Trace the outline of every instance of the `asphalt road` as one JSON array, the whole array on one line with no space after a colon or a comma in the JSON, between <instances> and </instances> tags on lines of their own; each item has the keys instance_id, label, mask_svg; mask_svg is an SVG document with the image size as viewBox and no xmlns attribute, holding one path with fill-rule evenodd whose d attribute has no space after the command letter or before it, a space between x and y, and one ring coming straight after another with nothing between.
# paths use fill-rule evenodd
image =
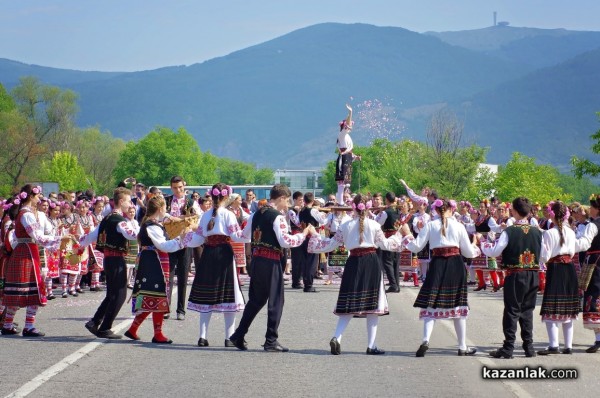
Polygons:
<instances>
[{"instance_id":1,"label":"asphalt road","mask_svg":"<svg viewBox=\"0 0 600 398\"><path fill-rule=\"evenodd\" d=\"M467 322L467 342L480 350L475 357L458 357L453 322L437 321L426 357L416 359L414 355L421 341L422 326L416 309L412 307L418 289L405 284L399 294L388 294L391 315L380 318L377 345L388 352L382 356L366 356L366 321L353 318L342 339L342 356L331 356L328 343L335 329L337 318L333 313L339 285L317 286L319 293L306 293L286 287L285 305L280 330L280 342L291 349L289 353L267 353L262 350L266 325L266 310L258 315L247 336L249 351L244 352L224 347L224 323L221 315L214 313L208 334L209 348L196 347L199 331L199 315L189 311L185 321L167 320L163 332L175 342L167 347L151 344L152 326L150 317L140 328L141 343L128 340L108 341L95 338L83 326L103 298L104 293L87 293L76 298L56 299L38 313L37 326L48 334L42 339L29 339L18 336L0 336L0 396L63 397L233 396L240 397L295 397L299 396L348 397L435 396L549 397L598 392L600 385L597 370L600 363L600 354L587 354L583 350L594 341L593 333L583 328L580 320L575 326L574 355L526 358L519 349L511 360L489 358L487 352L501 345L502 292L469 292L471 312ZM484 366L490 368L572 368L578 371L578 380L484 380L481 373ZM543 349L547 341L546 329L536 314L535 330L536 348ZM115 324L115 330L125 331L132 319L126 303ZM23 325L25 312L20 309L16 320ZM247 298L247 283L243 293Z\"/></svg>"}]
</instances>

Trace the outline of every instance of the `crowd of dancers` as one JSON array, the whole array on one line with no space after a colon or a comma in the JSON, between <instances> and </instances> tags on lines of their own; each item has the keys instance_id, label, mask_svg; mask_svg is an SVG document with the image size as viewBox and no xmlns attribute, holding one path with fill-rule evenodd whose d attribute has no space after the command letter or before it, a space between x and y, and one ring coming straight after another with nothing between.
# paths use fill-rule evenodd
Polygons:
<instances>
[{"instance_id":1,"label":"crowd of dancers","mask_svg":"<svg viewBox=\"0 0 600 398\"><path fill-rule=\"evenodd\" d=\"M595 265L600 257L600 197L592 194L588 205L555 201L541 205L521 196L505 203L494 198L481 200L476 207L467 202L441 198L428 187L417 194L402 180L406 194L352 194L349 189L352 163L361 159L352 153L352 109L348 106L348 117L340 123L336 168L337 192L324 201L310 193L292 192L282 183L272 187L269 198L258 201L251 190L246 192L246 202L226 184L216 183L205 193L186 194L184 178L175 175L170 181L171 195L163 196L159 189L128 179L115 189L112 197L98 196L92 191L43 195L42 187L26 184L17 195L1 201L0 330L2 335L45 336L35 325L37 310L59 295L66 300L83 293L84 280L92 293L105 289L105 298L85 327L98 338L121 339L111 328L131 288L132 323L123 336L139 341L138 328L151 313L154 331L153 344L173 343L163 332L163 321L175 311L177 320L184 321L187 309L200 313L198 347L209 347L208 332L212 313L224 314L224 346L247 350L245 336L258 312L267 304L267 327L263 349L269 352L289 351L279 341L278 330L284 303L284 276L291 266L292 287L308 294L318 293L313 281L322 270L330 284L334 274L342 276L334 313L339 318L329 345L333 355L340 355L342 338L351 318L367 318L367 356L386 353L375 345L379 316L389 314L387 295L400 292L400 276L420 288L414 304L423 323L422 342L415 355L425 357L435 321L452 320L456 332L459 357L474 355L477 350L466 345L469 284L476 290L502 291L504 307L502 323L505 338L502 346L488 354L496 358L513 358L518 325L521 329L522 347L526 356L572 354L574 324L582 312L583 326L595 332L595 343L586 350L589 354L600 350L600 272ZM548 333L548 347L536 352L533 346L533 319L537 295L543 295L540 314ZM242 293L240 273L247 269L251 281L246 299ZM21 331L14 320L19 308L26 308L25 324ZM189 296L186 291L192 261L196 268ZM564 348L559 349L559 327L564 333ZM176 234L164 226L183 225ZM177 296L173 302L173 287L177 286ZM241 312L241 318L236 329L236 315ZM61 292L55 295L55 283Z\"/></svg>"}]
</instances>

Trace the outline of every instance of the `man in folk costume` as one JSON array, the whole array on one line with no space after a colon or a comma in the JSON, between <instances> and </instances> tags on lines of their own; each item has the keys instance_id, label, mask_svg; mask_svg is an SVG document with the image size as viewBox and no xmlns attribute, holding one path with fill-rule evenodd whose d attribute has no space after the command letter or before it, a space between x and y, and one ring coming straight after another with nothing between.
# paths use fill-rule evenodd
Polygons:
<instances>
[{"instance_id":1,"label":"man in folk costume","mask_svg":"<svg viewBox=\"0 0 600 398\"><path fill-rule=\"evenodd\" d=\"M106 276L106 296L98 308L92 319L85 324L86 328L98 337L110 339L119 339L123 337L114 333L111 329L115 319L126 299L127 287L127 272L125 260L128 249L128 240L136 240L139 231L123 216L131 204L131 190L119 186L114 192L114 208L111 214L104 218L98 227L82 238L80 244L83 249L96 241L96 249L104 253L104 269Z\"/></svg>"},{"instance_id":2,"label":"man in folk costume","mask_svg":"<svg viewBox=\"0 0 600 398\"><path fill-rule=\"evenodd\" d=\"M250 217L246 226L242 232L230 235L232 240L244 242L252 238L252 256L251 275L249 291L249 299L246 304L242 318L237 329L230 337L230 341L240 350L248 350L244 338L247 333L252 322L264 305L268 302L266 339L263 347L266 352L287 352L288 348L281 345L278 340L278 329L283 309L284 297L283 271L281 265L281 258L283 254L283 248L298 247L303 243L308 233L308 228L301 234L292 235L288 234L288 227L285 217L282 213L286 211L291 193L287 186L277 183L271 190L270 194L271 204L262 207Z\"/></svg>"},{"instance_id":3,"label":"man in folk costume","mask_svg":"<svg viewBox=\"0 0 600 398\"><path fill-rule=\"evenodd\" d=\"M535 357L536 353L533 347L533 312L535 308L539 281L538 273L541 248L542 234L539 229L531 226L527 218L531 211L531 204L527 198L520 197L513 200L511 211L515 219L514 225L506 228L496 242L482 242L481 247L484 254L490 257L498 257L501 253L503 260L502 268L506 271L504 287L503 291L504 299L503 327L505 339L502 347L489 353L493 358L512 358L516 337L517 323L521 328L521 336L523 343L523 348L527 357ZM479 232L477 236L478 240L483 240L483 236Z\"/></svg>"},{"instance_id":4,"label":"man in folk costume","mask_svg":"<svg viewBox=\"0 0 600 398\"><path fill-rule=\"evenodd\" d=\"M344 193L345 189L350 187L352 172L352 162L361 159L361 157L353 154L353 142L350 133L352 130L353 125L352 116L352 108L346 103L346 107L348 110L348 114L346 119L340 122L340 130L337 141L338 157L336 161L335 179L337 184L336 202L342 206L344 203Z\"/></svg>"},{"instance_id":5,"label":"man in folk costume","mask_svg":"<svg viewBox=\"0 0 600 398\"><path fill-rule=\"evenodd\" d=\"M177 276L177 300L176 311L178 320L185 320L185 311L187 288L187 282L192 253L192 248L185 248L169 254L170 266L169 283L170 287L169 292L170 297L169 302L172 303L171 298L175 276ZM185 191L186 184L182 177L174 175L171 179L170 184L173 194L165 197L167 212L167 218L175 218L186 215L199 214L200 212L199 204L186 196ZM169 314L165 314L165 318L169 318ZM175 237L169 237L170 239Z\"/></svg>"},{"instance_id":6,"label":"man in folk costume","mask_svg":"<svg viewBox=\"0 0 600 398\"><path fill-rule=\"evenodd\" d=\"M375 220L380 224L386 238L395 235L398 230L398 222L400 218L400 212L396 206L396 198L394 192L387 192L385 196L385 202L386 208L377 215ZM382 249L378 249L378 253L380 260L389 282L389 288L385 291L388 293L400 293L398 259L398 253Z\"/></svg>"},{"instance_id":7,"label":"man in folk costume","mask_svg":"<svg viewBox=\"0 0 600 398\"><path fill-rule=\"evenodd\" d=\"M301 224L299 218L299 214L304 205L304 196L301 191L294 192L292 197L293 205L288 211L288 217L292 235L302 233ZM290 248L291 255L292 271L291 270L292 278L292 289L298 289L303 288L301 281L302 271L301 267L303 255L301 247Z\"/></svg>"}]
</instances>

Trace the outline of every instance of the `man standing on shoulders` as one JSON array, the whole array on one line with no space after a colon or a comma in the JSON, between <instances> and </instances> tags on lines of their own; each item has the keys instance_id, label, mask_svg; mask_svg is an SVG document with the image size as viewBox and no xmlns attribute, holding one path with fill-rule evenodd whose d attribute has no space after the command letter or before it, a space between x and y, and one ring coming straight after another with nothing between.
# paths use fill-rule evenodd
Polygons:
<instances>
[{"instance_id":1,"label":"man standing on shoulders","mask_svg":"<svg viewBox=\"0 0 600 398\"><path fill-rule=\"evenodd\" d=\"M483 253L489 257L497 257L502 254L502 267L506 272L503 291L504 299L504 310L502 323L505 339L502 347L489 353L493 358L512 358L516 338L517 324L521 326L521 336L526 357L536 357L536 352L533 346L533 312L535 308L539 281L538 273L541 248L542 232L536 227L532 227L529 223L528 217L531 211L531 205L528 199L523 197L519 197L513 200L511 212L515 219L514 225L508 227L502 232L498 241L493 243L487 241L481 245ZM477 234L478 240L483 240L481 235Z\"/></svg>"},{"instance_id":2,"label":"man standing on shoulders","mask_svg":"<svg viewBox=\"0 0 600 398\"><path fill-rule=\"evenodd\" d=\"M244 338L255 317L264 305L268 302L266 339L263 347L266 352L287 352L288 348L281 345L278 340L278 329L283 309L284 297L283 271L281 265L281 258L283 254L283 248L299 247L304 241L309 231L305 229L303 233L292 235L288 234L288 227L285 217L291 192L287 186L278 183L271 190L270 195L271 203L262 207L258 211L251 215L244 230L230 236L233 241L245 242L251 238L252 250L251 277L249 291L249 298L237 329L230 337L230 341L240 350L248 350Z\"/></svg>"},{"instance_id":3,"label":"man standing on shoulders","mask_svg":"<svg viewBox=\"0 0 600 398\"><path fill-rule=\"evenodd\" d=\"M177 320L185 320L185 306L189 268L191 261L192 248L185 248L169 254L170 269L169 276L169 303L173 302L171 301L175 274L177 277L177 304L176 308L177 316ZM173 194L165 197L167 212L167 218L176 218L187 215L200 214L199 204L191 199L186 197L185 192L185 182L181 176L173 176L170 182L170 186ZM169 319L169 314L165 314L165 319ZM168 237L171 239L175 237Z\"/></svg>"},{"instance_id":4,"label":"man standing on shoulders","mask_svg":"<svg viewBox=\"0 0 600 398\"><path fill-rule=\"evenodd\" d=\"M96 241L96 250L104 253L104 269L106 276L106 296L98 308L92 319L85 324L86 328L98 337L110 339L119 339L123 337L111 331L113 323L126 299L127 287L127 270L125 260L128 250L128 240L136 240L139 231L123 215L131 205L131 190L121 187L115 190L113 196L114 208L110 215L102 219L98 227L80 240L81 250Z\"/></svg>"}]
</instances>

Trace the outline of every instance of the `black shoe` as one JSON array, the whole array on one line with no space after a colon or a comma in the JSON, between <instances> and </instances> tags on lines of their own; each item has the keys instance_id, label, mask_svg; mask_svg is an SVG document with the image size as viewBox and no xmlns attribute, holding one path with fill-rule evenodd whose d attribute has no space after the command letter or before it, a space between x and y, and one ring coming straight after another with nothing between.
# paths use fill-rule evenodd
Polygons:
<instances>
[{"instance_id":1,"label":"black shoe","mask_svg":"<svg viewBox=\"0 0 600 398\"><path fill-rule=\"evenodd\" d=\"M134 336L128 329L124 334L124 336L130 339L135 341L139 341L140 339L138 336Z\"/></svg>"},{"instance_id":2,"label":"black shoe","mask_svg":"<svg viewBox=\"0 0 600 398\"><path fill-rule=\"evenodd\" d=\"M163 340L157 340L154 336L151 341L155 344L172 344L173 341L171 339Z\"/></svg>"},{"instance_id":3,"label":"black shoe","mask_svg":"<svg viewBox=\"0 0 600 398\"><path fill-rule=\"evenodd\" d=\"M168 313L164 315L163 319L169 319L170 317L170 313Z\"/></svg>"},{"instance_id":4,"label":"black shoe","mask_svg":"<svg viewBox=\"0 0 600 398\"><path fill-rule=\"evenodd\" d=\"M458 349L458 356L474 356L477 351L477 349L472 347L468 347L466 350Z\"/></svg>"},{"instance_id":5,"label":"black shoe","mask_svg":"<svg viewBox=\"0 0 600 398\"><path fill-rule=\"evenodd\" d=\"M396 287L397 288L394 288L391 287L386 290L386 293L398 293L400 292L400 288Z\"/></svg>"},{"instance_id":6,"label":"black shoe","mask_svg":"<svg viewBox=\"0 0 600 398\"><path fill-rule=\"evenodd\" d=\"M47 296L47 300L52 300L56 298L56 296L52 294L51 294Z\"/></svg>"},{"instance_id":7,"label":"black shoe","mask_svg":"<svg viewBox=\"0 0 600 398\"><path fill-rule=\"evenodd\" d=\"M75 291L70 291L68 294L74 297L78 297L78 293Z\"/></svg>"},{"instance_id":8,"label":"black shoe","mask_svg":"<svg viewBox=\"0 0 600 398\"><path fill-rule=\"evenodd\" d=\"M341 347L339 342L336 337L333 337L330 341L331 354L334 355L340 355L341 353Z\"/></svg>"},{"instance_id":9,"label":"black shoe","mask_svg":"<svg viewBox=\"0 0 600 398\"><path fill-rule=\"evenodd\" d=\"M367 348L366 353L366 355L381 355L385 354L385 351L383 350L381 350L376 347L372 349L371 348Z\"/></svg>"},{"instance_id":10,"label":"black shoe","mask_svg":"<svg viewBox=\"0 0 600 398\"><path fill-rule=\"evenodd\" d=\"M14 326L10 329L2 328L0 332L1 334L2 335L15 335L19 333L19 330L15 327Z\"/></svg>"},{"instance_id":11,"label":"black shoe","mask_svg":"<svg viewBox=\"0 0 600 398\"><path fill-rule=\"evenodd\" d=\"M425 342L421 344L416 353L416 357L424 357L426 352L428 349L428 342Z\"/></svg>"},{"instance_id":12,"label":"black shoe","mask_svg":"<svg viewBox=\"0 0 600 398\"><path fill-rule=\"evenodd\" d=\"M209 346L209 342L205 339L203 338L199 338L197 345L200 347L207 347Z\"/></svg>"},{"instance_id":13,"label":"black shoe","mask_svg":"<svg viewBox=\"0 0 600 398\"><path fill-rule=\"evenodd\" d=\"M303 289L303 285L296 285L292 284L292 289Z\"/></svg>"},{"instance_id":14,"label":"black shoe","mask_svg":"<svg viewBox=\"0 0 600 398\"><path fill-rule=\"evenodd\" d=\"M303 292L315 293L319 292L313 287L309 287L311 288L305 288L304 287Z\"/></svg>"},{"instance_id":15,"label":"black shoe","mask_svg":"<svg viewBox=\"0 0 600 398\"><path fill-rule=\"evenodd\" d=\"M525 356L529 358L538 356L532 344L528 346L523 346L524 352L525 352Z\"/></svg>"},{"instance_id":16,"label":"black shoe","mask_svg":"<svg viewBox=\"0 0 600 398\"><path fill-rule=\"evenodd\" d=\"M596 353L600 348L600 341L596 341L592 346L586 349L586 352L589 353Z\"/></svg>"},{"instance_id":17,"label":"black shoe","mask_svg":"<svg viewBox=\"0 0 600 398\"><path fill-rule=\"evenodd\" d=\"M563 354L566 354L571 355L572 353L572 349L570 348L565 348L561 350L562 355Z\"/></svg>"},{"instance_id":18,"label":"black shoe","mask_svg":"<svg viewBox=\"0 0 600 398\"><path fill-rule=\"evenodd\" d=\"M487 290L487 285L482 285L484 286L480 286L477 288L473 290L475 291Z\"/></svg>"},{"instance_id":19,"label":"black shoe","mask_svg":"<svg viewBox=\"0 0 600 398\"><path fill-rule=\"evenodd\" d=\"M547 355L558 354L560 353L559 348L560 347L549 347L544 350L537 351L537 354L545 356Z\"/></svg>"},{"instance_id":20,"label":"black shoe","mask_svg":"<svg viewBox=\"0 0 600 398\"><path fill-rule=\"evenodd\" d=\"M22 333L23 337L44 337L45 335L46 334L42 332L35 328L30 328L32 329L23 329Z\"/></svg>"},{"instance_id":21,"label":"black shoe","mask_svg":"<svg viewBox=\"0 0 600 398\"><path fill-rule=\"evenodd\" d=\"M93 320L89 320L85 325L86 329L91 333L96 336L97 336L98 330L99 325L95 324Z\"/></svg>"},{"instance_id":22,"label":"black shoe","mask_svg":"<svg viewBox=\"0 0 600 398\"><path fill-rule=\"evenodd\" d=\"M494 292L498 292L501 288L499 285L498 287L494 287L492 291Z\"/></svg>"},{"instance_id":23,"label":"black shoe","mask_svg":"<svg viewBox=\"0 0 600 398\"><path fill-rule=\"evenodd\" d=\"M513 357L512 353L504 350L504 349L500 348L502 349L498 349L489 353L489 357L490 356L494 358L499 358L512 359Z\"/></svg>"},{"instance_id":24,"label":"black shoe","mask_svg":"<svg viewBox=\"0 0 600 398\"><path fill-rule=\"evenodd\" d=\"M234 346L240 350L244 351L248 349L245 341L243 338L239 338L235 337L232 335L229 339Z\"/></svg>"},{"instance_id":25,"label":"black shoe","mask_svg":"<svg viewBox=\"0 0 600 398\"><path fill-rule=\"evenodd\" d=\"M283 346L278 342L277 342L273 345L264 345L264 351L269 352L288 352L289 350L288 348Z\"/></svg>"},{"instance_id":26,"label":"black shoe","mask_svg":"<svg viewBox=\"0 0 600 398\"><path fill-rule=\"evenodd\" d=\"M85 293L81 288L77 288L76 291L78 294L85 294Z\"/></svg>"},{"instance_id":27,"label":"black shoe","mask_svg":"<svg viewBox=\"0 0 600 398\"><path fill-rule=\"evenodd\" d=\"M227 347L235 347L235 345L230 341L232 340L226 339L224 341L224 346Z\"/></svg>"},{"instance_id":28,"label":"black shoe","mask_svg":"<svg viewBox=\"0 0 600 398\"><path fill-rule=\"evenodd\" d=\"M122 339L123 336L121 335L115 334L112 330L108 329L110 330L97 331L96 336L100 338L111 339Z\"/></svg>"}]
</instances>

